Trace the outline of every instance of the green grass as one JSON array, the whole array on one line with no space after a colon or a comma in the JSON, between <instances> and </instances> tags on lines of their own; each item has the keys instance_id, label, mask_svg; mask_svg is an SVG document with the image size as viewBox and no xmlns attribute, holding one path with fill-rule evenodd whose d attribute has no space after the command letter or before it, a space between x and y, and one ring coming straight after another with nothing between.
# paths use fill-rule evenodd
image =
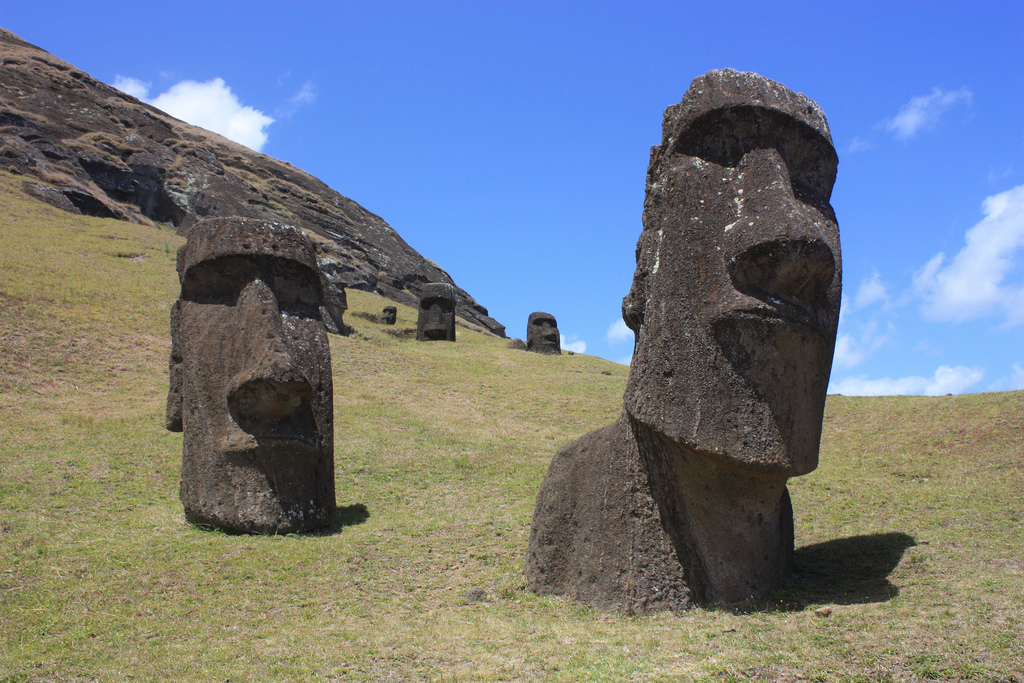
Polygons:
<instances>
[{"instance_id":1,"label":"green grass","mask_svg":"<svg viewBox=\"0 0 1024 683\"><path fill-rule=\"evenodd\" d=\"M355 337L333 337L338 515L327 532L305 536L253 537L201 531L186 524L176 495L182 436L163 430L169 308L178 288L172 260L181 238L158 228L66 214L21 195L19 178L0 174L0 533L0 681L556 680L1024 681L1024 504L1024 394L1019 392L932 398L828 398L820 469L791 483L797 528L796 578L789 588L744 611L705 610L629 618L604 615L556 597L524 591L523 559L535 493L556 447L616 418L628 368L586 355L548 357L508 350L504 341L460 328L455 345L392 338L355 311L378 312L390 302L364 292L348 292ZM414 310L399 305L398 327L414 327Z\"/></svg>"}]
</instances>

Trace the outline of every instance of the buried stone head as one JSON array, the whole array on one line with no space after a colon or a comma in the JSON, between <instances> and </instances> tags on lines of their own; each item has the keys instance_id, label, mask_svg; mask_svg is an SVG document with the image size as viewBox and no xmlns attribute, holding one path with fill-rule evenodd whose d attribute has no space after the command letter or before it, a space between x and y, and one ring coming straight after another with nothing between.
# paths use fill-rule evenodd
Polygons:
<instances>
[{"instance_id":1,"label":"buried stone head","mask_svg":"<svg viewBox=\"0 0 1024 683\"><path fill-rule=\"evenodd\" d=\"M191 228L187 243L179 250L177 265L182 291L171 313L172 345L167 413L167 429L184 432L180 495L188 520L194 523L244 532L285 533L309 530L326 525L335 509L333 462L333 395L329 347L321 312L323 291L312 243L299 229L254 219L218 218L201 221Z\"/></svg>"},{"instance_id":2,"label":"buried stone head","mask_svg":"<svg viewBox=\"0 0 1024 683\"><path fill-rule=\"evenodd\" d=\"M605 610L627 612L680 608L695 603L729 604L765 594L784 585L792 570L793 520L786 479L812 471L817 465L822 418L841 298L839 230L829 201L838 163L823 112L813 101L757 74L722 70L695 79L681 102L665 110L662 142L652 150L634 281L623 303L623 318L637 337L620 420L558 451L538 495L526 565L528 582L535 591L565 594Z\"/></svg>"}]
</instances>

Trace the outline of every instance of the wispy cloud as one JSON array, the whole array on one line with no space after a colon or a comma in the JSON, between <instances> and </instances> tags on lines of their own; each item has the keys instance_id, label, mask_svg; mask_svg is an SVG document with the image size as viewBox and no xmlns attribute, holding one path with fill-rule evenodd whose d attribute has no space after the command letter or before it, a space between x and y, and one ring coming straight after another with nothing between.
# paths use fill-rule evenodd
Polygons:
<instances>
[{"instance_id":1,"label":"wispy cloud","mask_svg":"<svg viewBox=\"0 0 1024 683\"><path fill-rule=\"evenodd\" d=\"M872 380L865 377L850 377L830 384L829 393L836 393L854 396L903 395L938 395L963 393L981 381L984 375L984 367L951 366L939 366L932 378L913 376L893 379L885 378Z\"/></svg>"},{"instance_id":2,"label":"wispy cloud","mask_svg":"<svg viewBox=\"0 0 1024 683\"><path fill-rule=\"evenodd\" d=\"M876 303L888 304L889 300L888 291L886 285L882 282L881 277L877 270L874 270L872 276L862 282L855 297L853 305L855 309L861 309Z\"/></svg>"},{"instance_id":3,"label":"wispy cloud","mask_svg":"<svg viewBox=\"0 0 1024 683\"><path fill-rule=\"evenodd\" d=\"M907 104L903 106L898 114L884 122L883 126L899 140L908 140L914 137L919 133L936 127L942 114L959 102L970 103L973 96L972 91L964 87L957 90L951 91L934 88L931 94L913 97Z\"/></svg>"},{"instance_id":4,"label":"wispy cloud","mask_svg":"<svg viewBox=\"0 0 1024 683\"><path fill-rule=\"evenodd\" d=\"M1018 363L1014 363L1008 376L1003 377L990 384L987 391L1012 391L1024 389L1024 365Z\"/></svg>"},{"instance_id":5,"label":"wispy cloud","mask_svg":"<svg viewBox=\"0 0 1024 683\"><path fill-rule=\"evenodd\" d=\"M854 137L846 149L847 153L856 153L868 150L873 149L877 146L870 141L860 137Z\"/></svg>"},{"instance_id":6,"label":"wispy cloud","mask_svg":"<svg viewBox=\"0 0 1024 683\"><path fill-rule=\"evenodd\" d=\"M1020 252L1024 244L1024 184L1007 191L986 198L981 206L986 217L965 233L965 245L948 264L945 254L940 252L914 274L914 291L922 298L921 313L930 320L960 322L1003 311L1008 325L1024 324L1024 286L1008 283L1007 278L1022 271Z\"/></svg>"},{"instance_id":7,"label":"wispy cloud","mask_svg":"<svg viewBox=\"0 0 1024 683\"><path fill-rule=\"evenodd\" d=\"M165 92L149 100L149 83L133 78L117 75L113 86L154 106L181 120L217 133L259 152L267 141L267 129L274 119L249 106L242 105L223 79L217 78L203 83L187 80L177 83Z\"/></svg>"},{"instance_id":8,"label":"wispy cloud","mask_svg":"<svg viewBox=\"0 0 1024 683\"><path fill-rule=\"evenodd\" d=\"M298 110L315 102L318 96L318 91L313 81L307 80L295 94L275 110L275 115L279 118L288 118L295 114Z\"/></svg>"},{"instance_id":9,"label":"wispy cloud","mask_svg":"<svg viewBox=\"0 0 1024 683\"><path fill-rule=\"evenodd\" d=\"M609 344L614 345L620 344L628 341L632 342L634 339L634 333L621 318L610 325L606 334L606 338Z\"/></svg>"},{"instance_id":10,"label":"wispy cloud","mask_svg":"<svg viewBox=\"0 0 1024 683\"><path fill-rule=\"evenodd\" d=\"M560 343L561 349L574 352L575 353L585 353L586 351L587 345L585 341L579 340L577 335L571 335L567 336L560 333Z\"/></svg>"},{"instance_id":11,"label":"wispy cloud","mask_svg":"<svg viewBox=\"0 0 1024 683\"><path fill-rule=\"evenodd\" d=\"M842 368L851 368L860 364L872 353L883 347L894 334L895 328L893 324L889 323L884 331L879 330L879 324L877 320L872 320L859 327L857 336L846 331L838 335L833 360L833 365Z\"/></svg>"}]
</instances>

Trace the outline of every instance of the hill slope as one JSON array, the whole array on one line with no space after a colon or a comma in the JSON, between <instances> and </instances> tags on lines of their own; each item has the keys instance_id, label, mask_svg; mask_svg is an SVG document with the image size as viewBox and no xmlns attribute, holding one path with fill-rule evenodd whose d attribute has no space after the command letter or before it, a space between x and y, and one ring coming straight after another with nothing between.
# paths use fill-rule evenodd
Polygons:
<instances>
[{"instance_id":1,"label":"hill slope","mask_svg":"<svg viewBox=\"0 0 1024 683\"><path fill-rule=\"evenodd\" d=\"M429 282L454 283L448 273L410 247L388 223L305 172L175 118L101 82L0 27L0 167L28 177L22 188L37 198L74 213L117 218L143 224L168 224L184 235L195 220L204 216L239 215L293 224L312 234L323 257L334 261L333 269L347 288L376 292L397 302L416 305L422 285ZM465 291L456 286L458 315L502 337L505 329Z\"/></svg>"},{"instance_id":2,"label":"hill slope","mask_svg":"<svg viewBox=\"0 0 1024 683\"><path fill-rule=\"evenodd\" d=\"M550 357L510 350L494 336L461 331L456 344L399 340L351 312L381 310L380 296L354 291L349 317L358 335L331 338L335 383L336 479L340 511L330 532L310 536L250 537L200 531L186 524L176 495L182 436L163 431L169 308L178 288L172 261L181 238L171 230L65 213L24 196L20 178L0 173L0 523L0 681L575 680L1024 680L1024 567L1020 486L1024 464L1024 393L933 398L829 398L820 470L791 482L798 545L794 584L746 613L703 610L630 619L599 615L556 597L539 597L523 591L522 565L534 495L556 447L616 418L627 368L585 355ZM399 328L413 325L413 309L399 307Z\"/></svg>"}]
</instances>

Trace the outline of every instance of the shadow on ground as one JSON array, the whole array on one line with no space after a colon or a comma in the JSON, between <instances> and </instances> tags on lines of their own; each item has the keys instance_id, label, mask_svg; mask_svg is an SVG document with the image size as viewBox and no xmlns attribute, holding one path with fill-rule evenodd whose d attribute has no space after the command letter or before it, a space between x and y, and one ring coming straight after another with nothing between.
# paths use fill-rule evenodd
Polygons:
<instances>
[{"instance_id":1,"label":"shadow on ground","mask_svg":"<svg viewBox=\"0 0 1024 683\"><path fill-rule=\"evenodd\" d=\"M758 609L793 611L804 610L807 605L818 604L844 605L886 602L899 594L899 589L888 582L888 577L900 562L906 549L917 545L916 541L906 533L895 532L837 539L796 549L794 557L794 577L789 586L770 595L764 604L758 605Z\"/></svg>"},{"instance_id":2,"label":"shadow on ground","mask_svg":"<svg viewBox=\"0 0 1024 683\"><path fill-rule=\"evenodd\" d=\"M359 525L363 523L371 516L365 504L357 503L352 505L342 507L338 507L328 526L320 530L318 533L326 535L338 533L346 527Z\"/></svg>"}]
</instances>

